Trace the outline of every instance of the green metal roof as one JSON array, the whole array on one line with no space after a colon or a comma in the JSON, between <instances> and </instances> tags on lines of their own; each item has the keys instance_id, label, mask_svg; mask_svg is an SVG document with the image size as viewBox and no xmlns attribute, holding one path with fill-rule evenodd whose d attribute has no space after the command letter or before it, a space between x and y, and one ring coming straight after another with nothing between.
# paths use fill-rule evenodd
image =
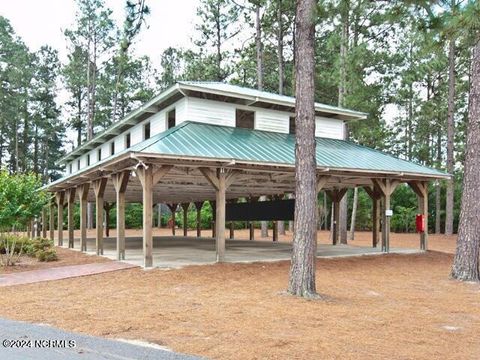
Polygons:
<instances>
[{"instance_id":1,"label":"green metal roof","mask_svg":"<svg viewBox=\"0 0 480 360\"><path fill-rule=\"evenodd\" d=\"M191 122L185 122L132 147L128 150L132 152L150 154L156 154L186 157L224 159L228 161L232 160L255 163L263 163L283 165L295 165L295 135L206 124ZM443 172L411 162L397 158L388 154L344 140L325 138L317 138L316 156L318 167L325 168L358 171L381 172L413 174L435 178L446 178L450 176Z\"/></svg>"}]
</instances>

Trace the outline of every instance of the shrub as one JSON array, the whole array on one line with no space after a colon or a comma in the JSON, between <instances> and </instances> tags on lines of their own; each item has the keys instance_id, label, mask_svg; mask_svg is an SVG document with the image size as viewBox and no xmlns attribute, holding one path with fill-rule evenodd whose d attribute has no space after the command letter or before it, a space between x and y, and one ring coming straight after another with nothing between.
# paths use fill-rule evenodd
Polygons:
<instances>
[{"instance_id":1,"label":"shrub","mask_svg":"<svg viewBox=\"0 0 480 360\"><path fill-rule=\"evenodd\" d=\"M44 262L54 261L58 259L56 252L53 246L53 241L49 239L43 238L35 238L31 243L28 251L28 255L36 258L40 261Z\"/></svg>"},{"instance_id":2,"label":"shrub","mask_svg":"<svg viewBox=\"0 0 480 360\"><path fill-rule=\"evenodd\" d=\"M31 245L31 240L28 238L23 236L12 234L2 234L0 237L0 254L5 254L13 249L14 254L27 253Z\"/></svg>"},{"instance_id":3,"label":"shrub","mask_svg":"<svg viewBox=\"0 0 480 360\"><path fill-rule=\"evenodd\" d=\"M5 266L9 266L13 265L17 262L20 257L22 253L25 253L30 245L30 241L28 238L12 234L2 234L0 237L0 265Z\"/></svg>"},{"instance_id":4,"label":"shrub","mask_svg":"<svg viewBox=\"0 0 480 360\"><path fill-rule=\"evenodd\" d=\"M56 250L53 248L49 248L47 249L43 249L36 252L36 257L39 261L43 262L47 262L54 261L58 260L57 253L56 255Z\"/></svg>"},{"instance_id":5,"label":"shrub","mask_svg":"<svg viewBox=\"0 0 480 360\"><path fill-rule=\"evenodd\" d=\"M28 247L27 254L30 256L36 256L36 254L40 251L47 250L53 247L53 243L54 242L49 239L43 238L36 238L30 242L30 246Z\"/></svg>"}]
</instances>

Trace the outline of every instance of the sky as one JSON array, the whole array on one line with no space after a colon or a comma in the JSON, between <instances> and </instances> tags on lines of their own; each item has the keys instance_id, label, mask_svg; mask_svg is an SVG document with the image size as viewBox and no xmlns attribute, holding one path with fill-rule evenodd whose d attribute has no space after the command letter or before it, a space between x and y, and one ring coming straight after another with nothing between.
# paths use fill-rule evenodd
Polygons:
<instances>
[{"instance_id":1,"label":"sky","mask_svg":"<svg viewBox=\"0 0 480 360\"><path fill-rule=\"evenodd\" d=\"M0 0L0 15L9 19L15 31L32 51L38 50L42 45L48 44L59 51L60 59L65 62L67 54L67 44L62 30L73 27L76 9L75 0ZM194 31L194 21L199 0L150 0L146 2L150 8L151 12L147 19L148 28L143 28L136 41L135 47L137 55L149 55L157 68L160 60L160 55L168 46L181 47L190 47L190 38ZM125 16L124 9L125 0L105 0L106 6L113 10L113 18L121 25Z\"/></svg>"},{"instance_id":2,"label":"sky","mask_svg":"<svg viewBox=\"0 0 480 360\"><path fill-rule=\"evenodd\" d=\"M67 44L63 31L68 28L73 28L76 10L75 0L0 0L0 15L9 19L15 31L32 51L36 51L43 45L48 44L59 51L60 60L65 64L68 52ZM146 0L151 12L147 19L147 28L143 28L135 41L133 52L138 56L148 55L154 67L159 68L161 53L170 46L188 48L192 46L191 36L193 35L196 17L196 9L200 0ZM106 6L113 10L113 17L120 27L125 16L124 8L125 0L104 0ZM398 111L395 107L388 106L384 114L386 121L391 122L396 115ZM75 132L67 134L70 140L75 139ZM61 104L67 94L59 94Z\"/></svg>"},{"instance_id":3,"label":"sky","mask_svg":"<svg viewBox=\"0 0 480 360\"><path fill-rule=\"evenodd\" d=\"M8 18L17 35L22 39L31 51L35 51L44 45L49 45L59 51L59 56L62 63L66 63L68 53L67 42L63 33L65 29L72 28L75 22L76 5L74 0L0 0L0 15ZM151 12L147 18L147 27L144 27L136 38L132 49L136 56L148 55L154 67L159 68L161 53L169 47L191 47L191 37L194 32L196 10L199 0L146 0ZM126 0L105 0L105 4L113 11L112 16L120 27L125 17L124 6ZM76 132L69 128L65 145L66 149L70 149L76 141ZM64 103L69 95L60 87L57 100L60 105Z\"/></svg>"}]
</instances>

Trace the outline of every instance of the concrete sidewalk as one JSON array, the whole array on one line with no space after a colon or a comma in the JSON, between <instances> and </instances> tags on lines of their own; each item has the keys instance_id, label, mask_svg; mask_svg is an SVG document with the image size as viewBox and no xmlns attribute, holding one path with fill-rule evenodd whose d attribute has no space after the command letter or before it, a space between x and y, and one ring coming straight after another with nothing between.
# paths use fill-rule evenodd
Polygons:
<instances>
[{"instance_id":1,"label":"concrete sidewalk","mask_svg":"<svg viewBox=\"0 0 480 360\"><path fill-rule=\"evenodd\" d=\"M68 332L48 326L36 325L24 322L0 319L0 359L17 360L62 360L66 359L77 360L128 360L132 359L145 360L155 359L176 360L187 360L200 359L193 356L175 353L154 344L147 344L143 346L122 341L112 340Z\"/></svg>"},{"instance_id":2,"label":"concrete sidewalk","mask_svg":"<svg viewBox=\"0 0 480 360\"><path fill-rule=\"evenodd\" d=\"M35 270L0 275L0 287L17 285L34 283L46 281L57 280L76 277L92 275L108 272L132 268L137 267L137 265L114 261L107 261L107 262L87 264L67 266Z\"/></svg>"}]
</instances>

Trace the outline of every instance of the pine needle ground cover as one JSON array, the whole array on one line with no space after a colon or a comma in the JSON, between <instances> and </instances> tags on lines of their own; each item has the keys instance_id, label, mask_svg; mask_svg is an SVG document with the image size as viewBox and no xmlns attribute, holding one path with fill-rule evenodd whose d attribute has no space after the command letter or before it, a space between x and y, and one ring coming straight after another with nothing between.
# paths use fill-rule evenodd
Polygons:
<instances>
[{"instance_id":1,"label":"pine needle ground cover","mask_svg":"<svg viewBox=\"0 0 480 360\"><path fill-rule=\"evenodd\" d=\"M477 339L480 328L480 285L448 280L452 258L451 254L431 250L426 254L369 256L352 258L322 259L317 260L317 288L324 296L324 301L308 301L285 295L289 262L195 266L170 271L133 269L86 277L5 288L0 295L0 316L38 323L47 323L64 329L111 338L139 339L160 344L178 351L220 359L287 358L398 359L476 359L480 357L480 344ZM430 245L454 240L430 236ZM412 242L418 244L416 235L411 234Z\"/></svg>"}]
</instances>

